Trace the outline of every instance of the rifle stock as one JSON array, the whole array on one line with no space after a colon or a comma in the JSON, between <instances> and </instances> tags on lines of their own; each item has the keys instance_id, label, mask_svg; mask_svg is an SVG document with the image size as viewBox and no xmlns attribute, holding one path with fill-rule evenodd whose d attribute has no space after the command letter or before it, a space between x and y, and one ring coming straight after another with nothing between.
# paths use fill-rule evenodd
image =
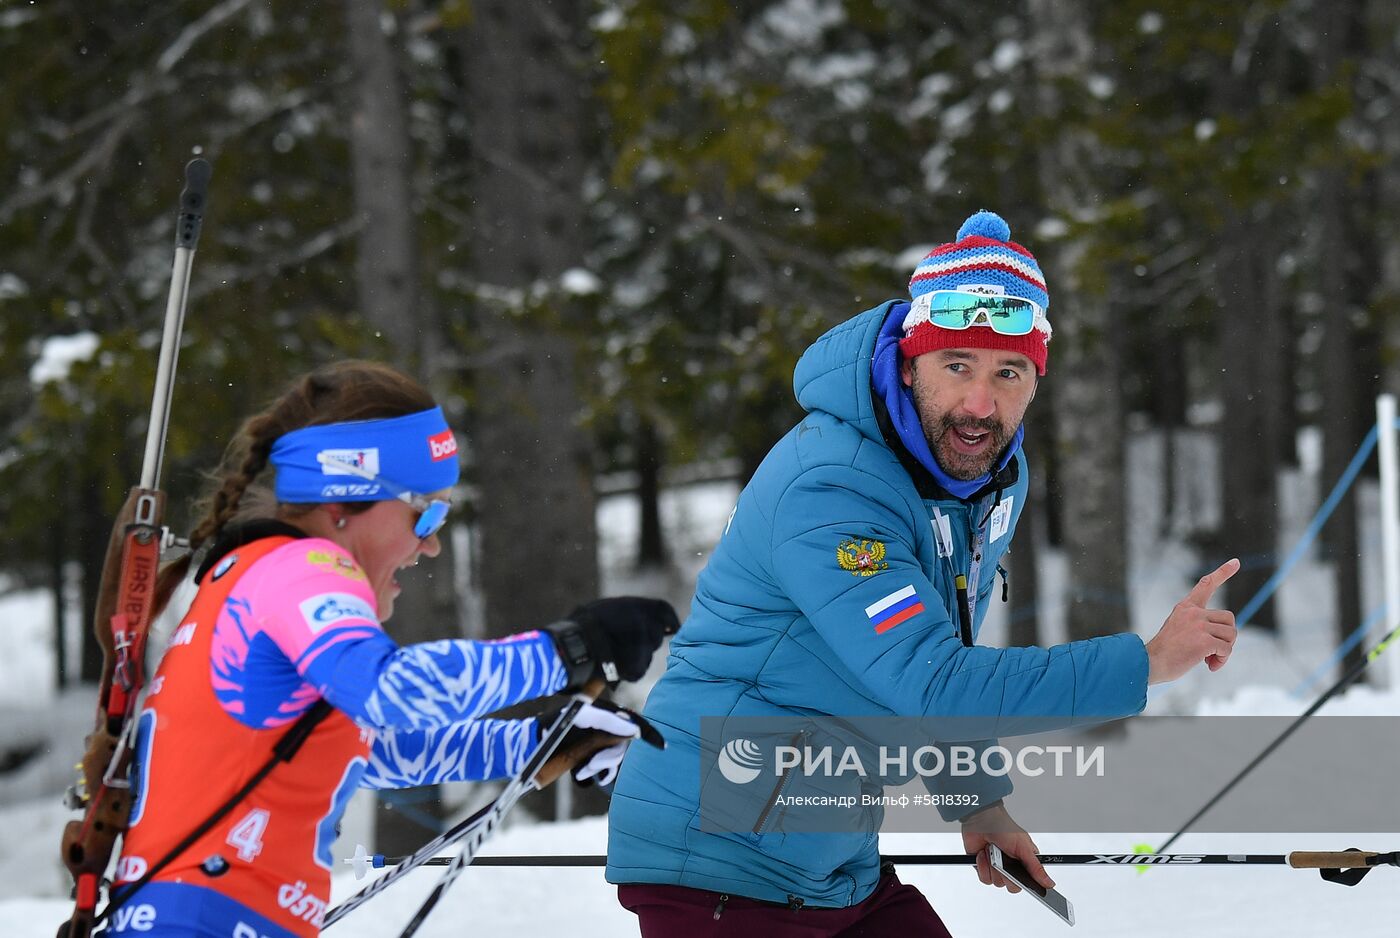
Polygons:
<instances>
[{"instance_id":1,"label":"rifle stock","mask_svg":"<svg viewBox=\"0 0 1400 938\"><path fill-rule=\"evenodd\" d=\"M127 830L131 808L131 791L127 779L133 739L126 738L144 678L145 641L155 609L155 587L159 566L165 496L161 493L135 487L131 489L114 525L107 550L94 613L93 630L104 655L95 725L80 765L81 779L75 800L85 807L84 817L66 824L61 842L62 860L76 882L75 911L68 924L67 938L85 938L90 934L100 881L110 861L117 837Z\"/></svg>"}]
</instances>

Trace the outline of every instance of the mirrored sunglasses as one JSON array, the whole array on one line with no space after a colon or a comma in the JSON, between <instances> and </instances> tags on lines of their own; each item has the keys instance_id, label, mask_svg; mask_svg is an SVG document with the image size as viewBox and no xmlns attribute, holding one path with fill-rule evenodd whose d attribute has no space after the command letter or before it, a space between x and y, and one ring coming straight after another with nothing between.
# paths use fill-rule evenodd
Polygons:
<instances>
[{"instance_id":1,"label":"mirrored sunglasses","mask_svg":"<svg viewBox=\"0 0 1400 938\"><path fill-rule=\"evenodd\" d=\"M430 499L426 496L409 490L348 461L339 460L322 453L316 457L322 465L332 465L355 476L377 483L386 491L407 504L418 513L413 529L416 536L421 540L433 536L445 526L451 506L449 502L439 499Z\"/></svg>"},{"instance_id":2,"label":"mirrored sunglasses","mask_svg":"<svg viewBox=\"0 0 1400 938\"><path fill-rule=\"evenodd\" d=\"M975 326L987 326L999 335L1016 336L1029 334L1045 317L1044 309L1038 303L1024 298L1006 295L991 295L958 291L933 291L917 298L915 302L927 310L929 322L939 327L954 330L963 330Z\"/></svg>"},{"instance_id":3,"label":"mirrored sunglasses","mask_svg":"<svg viewBox=\"0 0 1400 938\"><path fill-rule=\"evenodd\" d=\"M414 526L414 533L420 539L425 539L434 535L446 524L451 503L438 499L429 499L416 493L404 492L397 497L408 502L419 514Z\"/></svg>"}]
</instances>

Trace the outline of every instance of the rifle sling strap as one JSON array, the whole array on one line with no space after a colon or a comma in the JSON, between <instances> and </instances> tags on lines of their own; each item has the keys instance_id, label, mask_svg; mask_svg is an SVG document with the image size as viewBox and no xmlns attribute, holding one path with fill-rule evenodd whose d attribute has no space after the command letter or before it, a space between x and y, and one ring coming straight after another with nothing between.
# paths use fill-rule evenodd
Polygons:
<instances>
[{"instance_id":1,"label":"rifle sling strap","mask_svg":"<svg viewBox=\"0 0 1400 938\"><path fill-rule=\"evenodd\" d=\"M193 831L187 835L141 877L129 886L111 890L108 905L94 920L94 926L105 920L177 857L197 841L244 800L278 764L292 759L317 725L329 715L333 708L327 700L321 698L302 714L274 746L271 757L247 782Z\"/></svg>"}]
</instances>

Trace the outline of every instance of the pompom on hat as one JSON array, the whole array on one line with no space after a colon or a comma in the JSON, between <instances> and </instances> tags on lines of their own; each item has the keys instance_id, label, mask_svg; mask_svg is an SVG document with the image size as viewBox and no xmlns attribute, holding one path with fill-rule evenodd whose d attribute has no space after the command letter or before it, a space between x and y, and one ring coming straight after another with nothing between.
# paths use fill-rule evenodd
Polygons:
<instances>
[{"instance_id":1,"label":"pompom on hat","mask_svg":"<svg viewBox=\"0 0 1400 938\"><path fill-rule=\"evenodd\" d=\"M931 324L927 305L919 303L919 297L941 290L965 290L1015 296L1037 303L1043 311L1048 311L1049 299L1042 272L1030 250L1010 240L1010 227L997 213L979 210L962 224L954 242L936 247L918 264L910 281L911 309L904 322L904 336L900 342L900 351L906 360L942 348L978 348L1001 349L1024 355L1033 362L1040 376L1046 373L1048 345L1052 331L1047 317L1038 317L1034 328L1025 335L1007 336L981 324L957 331Z\"/></svg>"}]
</instances>

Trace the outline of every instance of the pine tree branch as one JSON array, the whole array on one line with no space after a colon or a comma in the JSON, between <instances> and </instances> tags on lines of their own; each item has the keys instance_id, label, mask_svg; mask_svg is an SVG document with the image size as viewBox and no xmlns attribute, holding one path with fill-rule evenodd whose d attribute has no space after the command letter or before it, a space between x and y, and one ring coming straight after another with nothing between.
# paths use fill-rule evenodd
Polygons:
<instances>
[{"instance_id":1,"label":"pine tree branch","mask_svg":"<svg viewBox=\"0 0 1400 938\"><path fill-rule=\"evenodd\" d=\"M189 51L196 42L212 30L238 13L252 1L250 0L224 0L185 28L157 59L155 65L156 71L162 74L168 74Z\"/></svg>"},{"instance_id":2,"label":"pine tree branch","mask_svg":"<svg viewBox=\"0 0 1400 938\"><path fill-rule=\"evenodd\" d=\"M201 299L253 281L273 278L288 270L295 269L356 236L362 227L360 218L350 218L317 233L295 250L279 250L273 254L273 259L261 264L253 264L241 267L225 267L212 271L208 279L190 289L190 300Z\"/></svg>"}]
</instances>

